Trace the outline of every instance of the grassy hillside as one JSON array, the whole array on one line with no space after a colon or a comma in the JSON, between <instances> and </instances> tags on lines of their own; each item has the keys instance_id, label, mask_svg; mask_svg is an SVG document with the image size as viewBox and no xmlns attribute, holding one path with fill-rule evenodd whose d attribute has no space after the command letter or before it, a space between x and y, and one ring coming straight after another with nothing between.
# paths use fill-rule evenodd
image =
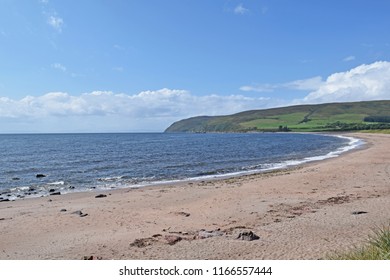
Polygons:
<instances>
[{"instance_id":1,"label":"grassy hillside","mask_svg":"<svg viewBox=\"0 0 390 280\"><path fill-rule=\"evenodd\" d=\"M385 101L375 101L340 103L334 103L311 105L301 105L261 110L257 110L247 111L231 115L210 117L207 116L195 117L175 122L165 132L236 132L259 131L295 131L299 132L320 131L337 131L390 128L390 100Z\"/></svg>"}]
</instances>

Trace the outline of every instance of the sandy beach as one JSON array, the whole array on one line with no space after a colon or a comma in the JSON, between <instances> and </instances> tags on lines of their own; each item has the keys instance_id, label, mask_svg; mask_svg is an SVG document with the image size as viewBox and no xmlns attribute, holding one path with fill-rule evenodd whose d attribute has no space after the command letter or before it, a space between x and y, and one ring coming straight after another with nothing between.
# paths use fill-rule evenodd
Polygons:
<instances>
[{"instance_id":1,"label":"sandy beach","mask_svg":"<svg viewBox=\"0 0 390 280\"><path fill-rule=\"evenodd\" d=\"M27 199L0 203L0 259L81 259L88 257L107 259L323 259L336 250L344 250L360 244L371 234L374 228L390 224L390 135L372 134L350 134L365 141L366 145L336 158L315 162L290 169L213 181L197 181L134 189L125 189L102 192L87 192ZM256 236L260 238L250 241L244 239Z\"/></svg>"}]
</instances>

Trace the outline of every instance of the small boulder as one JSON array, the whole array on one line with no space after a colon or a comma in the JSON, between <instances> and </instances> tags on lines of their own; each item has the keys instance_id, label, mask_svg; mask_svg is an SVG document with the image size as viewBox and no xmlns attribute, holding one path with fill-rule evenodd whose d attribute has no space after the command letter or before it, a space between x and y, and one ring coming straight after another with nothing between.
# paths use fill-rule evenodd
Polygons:
<instances>
[{"instance_id":1,"label":"small boulder","mask_svg":"<svg viewBox=\"0 0 390 280\"><path fill-rule=\"evenodd\" d=\"M256 235L256 234L251 231L247 232L249 231L245 231L240 233L239 234L237 238L238 239L246 241L251 241L260 239L260 237Z\"/></svg>"}]
</instances>

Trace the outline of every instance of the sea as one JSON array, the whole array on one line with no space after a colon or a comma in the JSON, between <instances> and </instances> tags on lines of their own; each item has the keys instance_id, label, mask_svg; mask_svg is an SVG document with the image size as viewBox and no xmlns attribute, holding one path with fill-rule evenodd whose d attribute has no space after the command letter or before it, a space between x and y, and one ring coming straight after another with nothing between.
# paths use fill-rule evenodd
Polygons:
<instances>
[{"instance_id":1,"label":"sea","mask_svg":"<svg viewBox=\"0 0 390 280\"><path fill-rule=\"evenodd\" d=\"M174 133L109 133L99 134L0 134L0 201L12 200L85 191L97 191L121 188L136 188L164 183L203 180L257 173L294 166L304 163L335 157L362 144L361 140L350 137L321 134L277 133L209 133L204 134Z\"/></svg>"}]
</instances>

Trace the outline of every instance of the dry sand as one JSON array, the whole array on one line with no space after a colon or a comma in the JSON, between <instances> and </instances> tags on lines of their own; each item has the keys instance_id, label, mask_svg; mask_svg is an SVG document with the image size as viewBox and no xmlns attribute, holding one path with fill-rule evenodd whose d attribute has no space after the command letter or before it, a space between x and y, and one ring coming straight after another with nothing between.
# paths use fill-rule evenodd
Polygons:
<instances>
[{"instance_id":1,"label":"dry sand","mask_svg":"<svg viewBox=\"0 0 390 280\"><path fill-rule=\"evenodd\" d=\"M390 135L352 134L368 142L364 148L355 150L336 158L309 164L288 170L213 181L199 181L171 185L134 189L125 189L106 192L107 197L95 198L99 193L85 192L0 203L0 259L82 259L86 256L107 259L323 259L336 250L343 250L362 243L376 226L390 225ZM259 236L259 240L245 241L236 238L242 233L250 231Z\"/></svg>"}]
</instances>

